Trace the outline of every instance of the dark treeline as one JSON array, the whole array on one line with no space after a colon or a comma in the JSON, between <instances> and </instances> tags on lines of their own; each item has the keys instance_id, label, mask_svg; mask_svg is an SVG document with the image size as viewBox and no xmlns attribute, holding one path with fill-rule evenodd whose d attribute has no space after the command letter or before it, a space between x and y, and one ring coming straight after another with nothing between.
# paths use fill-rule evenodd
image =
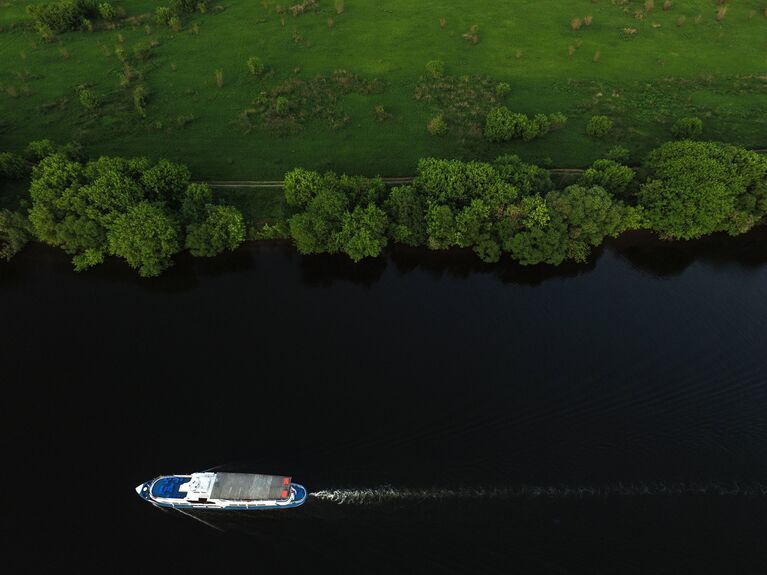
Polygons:
<instances>
[{"instance_id":1,"label":"dark treeline","mask_svg":"<svg viewBox=\"0 0 767 575\"><path fill-rule=\"evenodd\" d=\"M556 190L548 171L507 154L490 163L432 159L420 160L413 184L388 189L380 180L295 169L285 176L285 198L292 211L285 228L302 254L346 252L353 260L377 256L390 241L441 250L454 247L471 248L486 262L496 262L504 252L524 264L559 264L566 260L586 261L592 247L600 244L605 238L632 229L653 229L664 239L693 239L722 230L734 235L748 231L767 215L767 157L727 144L683 140L666 143L649 154L641 170L642 178L632 169L613 160L598 160L572 185Z\"/></svg>"},{"instance_id":2,"label":"dark treeline","mask_svg":"<svg viewBox=\"0 0 767 575\"><path fill-rule=\"evenodd\" d=\"M557 190L547 170L507 154L490 163L427 158L420 161L413 184L389 188L379 179L295 169L286 175L284 193L289 212L285 220L267 225L256 237L291 237L301 254L344 253L355 261L379 255L390 242L441 250L457 247L473 249L484 262L497 262L504 253L524 264L559 264L567 260L586 261L593 247L626 230L651 229L664 239L694 239L722 230L734 236L748 231L767 216L767 156L726 144L683 140L666 143L650 153L639 172L614 160L600 159L582 173L575 184ZM191 183L187 167L170 162L106 157L87 162L77 146L57 146L46 140L32 143L23 155L0 154L0 175L5 179L30 179L29 192L18 211L0 210L0 258L9 259L32 237L69 252L77 271L93 267L110 254L124 259L143 276L155 276L171 265L173 255L186 248L195 256L213 256L225 250L234 250L246 237L246 225L238 208L216 202L208 185Z\"/></svg>"}]
</instances>

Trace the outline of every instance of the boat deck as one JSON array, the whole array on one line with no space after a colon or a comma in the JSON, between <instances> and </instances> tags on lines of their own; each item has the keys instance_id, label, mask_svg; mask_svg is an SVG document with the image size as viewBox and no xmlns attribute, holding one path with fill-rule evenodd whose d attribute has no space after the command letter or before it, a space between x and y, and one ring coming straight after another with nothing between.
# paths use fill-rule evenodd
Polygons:
<instances>
[{"instance_id":1,"label":"boat deck","mask_svg":"<svg viewBox=\"0 0 767 575\"><path fill-rule=\"evenodd\" d=\"M190 481L190 477L162 477L154 482L151 489L151 495L154 497L174 499L184 499L187 493L179 491L180 486Z\"/></svg>"}]
</instances>

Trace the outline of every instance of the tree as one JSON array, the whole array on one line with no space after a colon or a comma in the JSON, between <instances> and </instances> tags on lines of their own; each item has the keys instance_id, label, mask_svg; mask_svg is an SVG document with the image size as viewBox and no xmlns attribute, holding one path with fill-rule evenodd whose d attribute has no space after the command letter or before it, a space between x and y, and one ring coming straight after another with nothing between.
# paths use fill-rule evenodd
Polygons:
<instances>
[{"instance_id":1,"label":"tree","mask_svg":"<svg viewBox=\"0 0 767 575\"><path fill-rule=\"evenodd\" d=\"M200 223L189 224L187 231L186 246L194 256L212 257L226 250L233 251L244 241L246 233L244 221L241 212L232 206L218 205L208 205L207 210L207 217Z\"/></svg>"},{"instance_id":2,"label":"tree","mask_svg":"<svg viewBox=\"0 0 767 575\"><path fill-rule=\"evenodd\" d=\"M639 192L639 200L653 229L666 238L691 239L722 230L739 233L744 229L744 219L737 214L739 204L745 208L749 204L747 197L754 193L767 175L767 160L755 153L731 146L717 143L683 140L666 143L649 154L646 166L650 176Z\"/></svg>"},{"instance_id":3,"label":"tree","mask_svg":"<svg viewBox=\"0 0 767 575\"><path fill-rule=\"evenodd\" d=\"M118 217L109 231L107 238L110 253L125 259L132 268L137 269L142 277L152 277L158 275L172 264L172 256L179 251L180 247L178 227L176 222L166 211L162 204L143 201L129 208L127 212Z\"/></svg>"},{"instance_id":4,"label":"tree","mask_svg":"<svg viewBox=\"0 0 767 575\"><path fill-rule=\"evenodd\" d=\"M8 261L24 247L29 239L29 234L27 230L28 223L22 214L5 209L0 211L0 259Z\"/></svg>"},{"instance_id":5,"label":"tree","mask_svg":"<svg viewBox=\"0 0 767 575\"><path fill-rule=\"evenodd\" d=\"M207 184L194 183L189 185L185 191L181 202L180 215L181 221L185 224L198 223L207 217L207 206L213 203L213 193L211 189Z\"/></svg>"},{"instance_id":6,"label":"tree","mask_svg":"<svg viewBox=\"0 0 767 575\"><path fill-rule=\"evenodd\" d=\"M298 251L304 254L323 253L323 252L334 253L338 251L338 247L335 241L336 235L341 229L343 217L347 207L347 199L342 192L326 188L321 190L309 203L305 211L294 215L288 220L291 236L295 242Z\"/></svg>"},{"instance_id":7,"label":"tree","mask_svg":"<svg viewBox=\"0 0 767 575\"><path fill-rule=\"evenodd\" d=\"M586 187L599 186L603 188L613 195L619 196L624 195L628 186L633 180L635 176L634 170L615 161L607 159L601 159L594 162L592 166L585 170L579 179L578 184Z\"/></svg>"},{"instance_id":8,"label":"tree","mask_svg":"<svg viewBox=\"0 0 767 575\"><path fill-rule=\"evenodd\" d=\"M386 213L374 204L370 203L366 207L356 206L352 212L346 212L343 217L341 229L336 238L336 242L340 250L346 253L353 261L357 262L366 257L377 257L387 244L386 230L388 225L388 219Z\"/></svg>"},{"instance_id":9,"label":"tree","mask_svg":"<svg viewBox=\"0 0 767 575\"><path fill-rule=\"evenodd\" d=\"M179 202L183 199L183 195L190 182L191 174L189 170L185 165L175 163L162 159L154 166L143 172L141 179L147 198L156 201Z\"/></svg>"},{"instance_id":10,"label":"tree","mask_svg":"<svg viewBox=\"0 0 767 575\"><path fill-rule=\"evenodd\" d=\"M524 162L516 155L507 154L498 157L492 164L501 178L515 187L524 195L539 194L544 194L553 189L553 185L549 171L534 164L529 164Z\"/></svg>"},{"instance_id":11,"label":"tree","mask_svg":"<svg viewBox=\"0 0 767 575\"><path fill-rule=\"evenodd\" d=\"M602 115L595 115L590 118L586 126L586 133L593 138L599 139L604 138L610 133L613 127L613 122L609 117Z\"/></svg>"},{"instance_id":12,"label":"tree","mask_svg":"<svg viewBox=\"0 0 767 575\"><path fill-rule=\"evenodd\" d=\"M492 142L503 142L508 140L522 137L525 129L529 122L528 118L525 114L513 113L505 106L500 106L490 110L486 117L484 133L486 139Z\"/></svg>"},{"instance_id":13,"label":"tree","mask_svg":"<svg viewBox=\"0 0 767 575\"><path fill-rule=\"evenodd\" d=\"M426 222L427 230L427 244L429 248L433 250L442 249L447 249L455 244L456 226L453 211L448 205L441 205L435 202L427 202Z\"/></svg>"},{"instance_id":14,"label":"tree","mask_svg":"<svg viewBox=\"0 0 767 575\"><path fill-rule=\"evenodd\" d=\"M305 207L313 197L315 197L323 186L323 180L319 173L300 168L296 168L285 175L284 180L284 190L286 202L291 206L298 207Z\"/></svg>"},{"instance_id":15,"label":"tree","mask_svg":"<svg viewBox=\"0 0 767 575\"><path fill-rule=\"evenodd\" d=\"M389 234L394 241L412 246L423 245L426 241L425 207L425 203L421 195L411 186L393 187L384 205L389 218Z\"/></svg>"}]
</instances>

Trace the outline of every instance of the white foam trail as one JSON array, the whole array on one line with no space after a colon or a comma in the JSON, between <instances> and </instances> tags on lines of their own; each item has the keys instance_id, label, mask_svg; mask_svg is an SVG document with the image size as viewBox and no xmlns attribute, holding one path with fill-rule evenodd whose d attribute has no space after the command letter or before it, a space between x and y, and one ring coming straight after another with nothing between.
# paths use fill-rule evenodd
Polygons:
<instances>
[{"instance_id":1,"label":"white foam trail","mask_svg":"<svg viewBox=\"0 0 767 575\"><path fill-rule=\"evenodd\" d=\"M619 497L652 497L694 495L716 496L767 497L767 485L759 483L744 483L738 482L724 483L648 482L628 483L618 482L598 485L566 485L544 486L521 485L512 487L478 488L399 488L387 485L372 488L356 489L351 488L327 490L310 493L311 497L338 504L372 505L393 502L411 502L453 500L532 499L573 499Z\"/></svg>"}]
</instances>

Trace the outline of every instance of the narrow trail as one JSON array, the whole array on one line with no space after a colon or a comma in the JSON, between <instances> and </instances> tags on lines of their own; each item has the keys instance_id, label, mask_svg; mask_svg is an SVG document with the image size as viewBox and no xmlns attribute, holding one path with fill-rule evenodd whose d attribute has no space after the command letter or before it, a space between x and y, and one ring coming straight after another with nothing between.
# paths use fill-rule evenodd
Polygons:
<instances>
[{"instance_id":1,"label":"narrow trail","mask_svg":"<svg viewBox=\"0 0 767 575\"><path fill-rule=\"evenodd\" d=\"M210 187L217 188L275 188L280 189L284 187L284 182L281 180L211 180L203 183L207 183ZM405 176L401 177L384 177L380 179L387 185L393 186L409 184L414 180L414 176ZM551 175L577 175L582 173L586 170L579 168L552 168L548 170ZM752 151L762 154L767 154L767 147L760 149L753 149ZM639 169L635 165L633 169Z\"/></svg>"}]
</instances>

